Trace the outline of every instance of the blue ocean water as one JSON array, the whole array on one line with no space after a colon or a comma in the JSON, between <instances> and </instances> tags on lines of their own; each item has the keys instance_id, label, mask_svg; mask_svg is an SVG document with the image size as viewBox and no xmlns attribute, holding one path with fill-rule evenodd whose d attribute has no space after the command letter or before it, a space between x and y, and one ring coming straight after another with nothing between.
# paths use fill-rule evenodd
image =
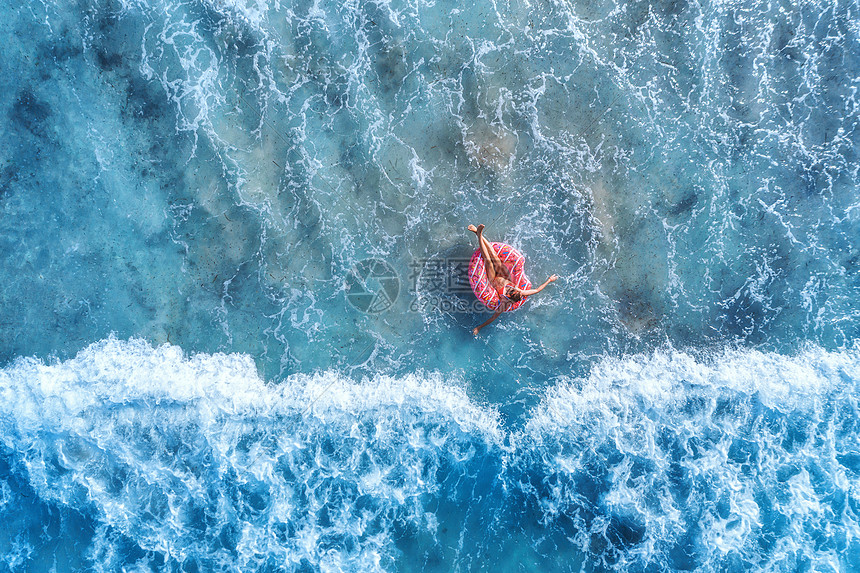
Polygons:
<instances>
[{"instance_id":1,"label":"blue ocean water","mask_svg":"<svg viewBox=\"0 0 860 573\"><path fill-rule=\"evenodd\" d=\"M355 0L99 0L0 2L0 364L0 571L860 571L860 35L860 3L831 0L645 1ZM533 283L557 272L561 279L474 337L470 330L488 318L462 283L475 242L469 222L523 251Z\"/></svg>"}]
</instances>

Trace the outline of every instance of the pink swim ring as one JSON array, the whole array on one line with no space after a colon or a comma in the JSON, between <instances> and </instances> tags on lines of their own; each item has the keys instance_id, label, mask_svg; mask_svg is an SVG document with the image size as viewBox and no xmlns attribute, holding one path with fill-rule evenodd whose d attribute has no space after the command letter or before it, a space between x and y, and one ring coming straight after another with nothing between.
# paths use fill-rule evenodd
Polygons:
<instances>
[{"instance_id":1,"label":"pink swim ring","mask_svg":"<svg viewBox=\"0 0 860 573\"><path fill-rule=\"evenodd\" d=\"M479 248L471 258L468 269L469 279L472 290L477 298L482 301L487 308L494 311L499 309L502 304L498 292L489 282L483 257ZM512 282L519 290L527 290L532 288L532 284L526 276L524 270L525 257L517 250L508 244L495 242L490 244L511 274ZM517 309L526 301L527 297L523 297L520 301L510 305L506 310L511 311Z\"/></svg>"}]
</instances>

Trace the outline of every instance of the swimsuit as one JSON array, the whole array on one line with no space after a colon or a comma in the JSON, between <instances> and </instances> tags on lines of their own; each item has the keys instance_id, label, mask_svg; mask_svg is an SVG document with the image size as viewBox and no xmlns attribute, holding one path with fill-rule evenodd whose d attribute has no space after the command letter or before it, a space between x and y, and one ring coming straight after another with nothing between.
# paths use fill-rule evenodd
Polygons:
<instances>
[{"instance_id":1,"label":"swimsuit","mask_svg":"<svg viewBox=\"0 0 860 573\"><path fill-rule=\"evenodd\" d=\"M524 304L528 297L524 296L517 302L510 301L507 296L500 296L495 286L491 284L487 277L485 265L480 249L476 249L469 263L468 272L470 285L477 298L482 301L487 308L494 311L500 309L507 311L513 310ZM507 269L512 286L522 290L528 290L532 288L531 283L524 273L524 258L521 253L509 245L502 243L494 242L491 246Z\"/></svg>"}]
</instances>

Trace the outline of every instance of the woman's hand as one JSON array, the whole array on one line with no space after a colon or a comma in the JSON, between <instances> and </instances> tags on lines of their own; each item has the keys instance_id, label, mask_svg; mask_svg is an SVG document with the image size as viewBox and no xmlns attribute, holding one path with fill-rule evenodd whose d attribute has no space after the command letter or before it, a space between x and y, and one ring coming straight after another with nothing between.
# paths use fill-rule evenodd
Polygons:
<instances>
[{"instance_id":1,"label":"woman's hand","mask_svg":"<svg viewBox=\"0 0 860 573\"><path fill-rule=\"evenodd\" d=\"M554 274L552 276L551 275L547 281L548 282L553 282L557 280L558 279L558 275Z\"/></svg>"},{"instance_id":2,"label":"woman's hand","mask_svg":"<svg viewBox=\"0 0 860 573\"><path fill-rule=\"evenodd\" d=\"M492 317L477 327L473 329L473 335L477 337L479 330L486 326L492 322L504 311L500 308L495 311Z\"/></svg>"}]
</instances>

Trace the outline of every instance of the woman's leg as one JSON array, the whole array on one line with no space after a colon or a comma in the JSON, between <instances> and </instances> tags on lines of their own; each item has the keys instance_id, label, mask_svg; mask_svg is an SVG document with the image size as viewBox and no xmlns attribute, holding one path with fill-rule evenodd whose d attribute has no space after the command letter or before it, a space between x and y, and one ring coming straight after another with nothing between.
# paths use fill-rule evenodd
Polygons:
<instances>
[{"instance_id":1,"label":"woman's leg","mask_svg":"<svg viewBox=\"0 0 860 573\"><path fill-rule=\"evenodd\" d=\"M484 227L483 223L476 228L474 225L469 225L468 229L476 234L479 246L485 265L485 270L488 280L492 284L496 276L495 267L493 264L489 253L493 253L492 249L482 237L482 232Z\"/></svg>"},{"instance_id":2,"label":"woman's leg","mask_svg":"<svg viewBox=\"0 0 860 573\"><path fill-rule=\"evenodd\" d=\"M473 230L476 234L478 238L480 247L485 263L488 278L492 283L496 276L501 276L506 279L509 275L508 271L490 244L483 236L484 225L480 225L473 229L471 225L469 230Z\"/></svg>"},{"instance_id":3,"label":"woman's leg","mask_svg":"<svg viewBox=\"0 0 860 573\"><path fill-rule=\"evenodd\" d=\"M510 273L506 265L501 260L489 241L481 234L480 238L484 245L485 245L494 266L496 275L510 280Z\"/></svg>"}]
</instances>

